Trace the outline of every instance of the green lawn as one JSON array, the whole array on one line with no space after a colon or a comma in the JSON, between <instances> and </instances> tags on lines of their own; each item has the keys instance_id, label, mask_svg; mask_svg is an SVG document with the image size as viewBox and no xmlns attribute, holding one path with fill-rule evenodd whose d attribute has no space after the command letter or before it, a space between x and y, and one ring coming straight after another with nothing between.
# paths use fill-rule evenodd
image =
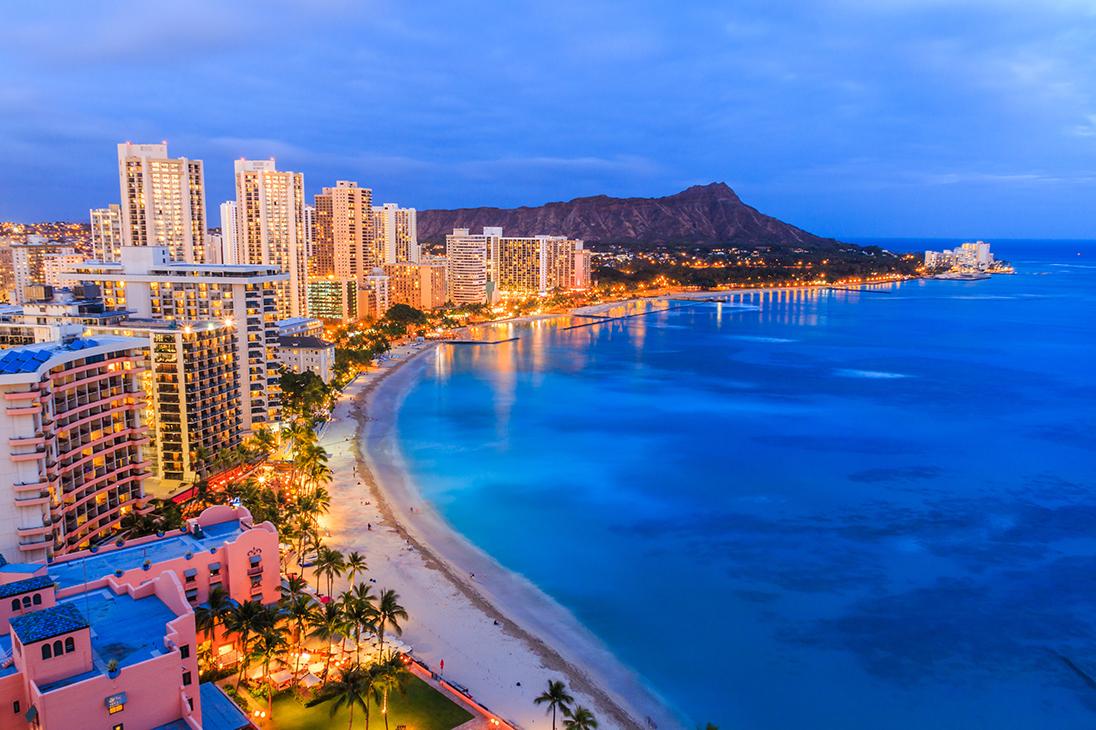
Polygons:
<instances>
[{"instance_id":1,"label":"green lawn","mask_svg":"<svg viewBox=\"0 0 1096 730\"><path fill-rule=\"evenodd\" d=\"M418 678L412 676L407 683L405 695L395 692L390 695L388 725L393 730L400 725L405 725L408 730L449 730L472 719L472 715ZM273 705L273 727L277 730L328 730L348 727L349 712L344 706L333 718L330 714L330 701L308 708L290 693L275 698ZM377 704L370 704L370 729L383 730L384 719ZM365 728L365 717L359 706L354 713L354 728Z\"/></svg>"}]
</instances>

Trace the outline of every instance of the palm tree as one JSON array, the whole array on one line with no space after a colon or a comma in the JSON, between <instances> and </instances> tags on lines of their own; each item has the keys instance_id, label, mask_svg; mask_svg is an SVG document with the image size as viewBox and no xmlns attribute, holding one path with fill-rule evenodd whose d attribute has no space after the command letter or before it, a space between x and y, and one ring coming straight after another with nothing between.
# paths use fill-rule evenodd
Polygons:
<instances>
[{"instance_id":1,"label":"palm tree","mask_svg":"<svg viewBox=\"0 0 1096 730\"><path fill-rule=\"evenodd\" d=\"M271 661L284 653L288 647L286 628L273 624L263 628L258 634L255 644L255 653L262 658L264 675L265 680L269 683L269 669ZM272 718L272 710L273 688L268 686L268 717Z\"/></svg>"},{"instance_id":2,"label":"palm tree","mask_svg":"<svg viewBox=\"0 0 1096 730\"><path fill-rule=\"evenodd\" d=\"M304 626L308 622L313 611L312 599L304 595L295 595L283 601L281 612L283 617L293 626L293 640L295 652L293 673L295 678L299 670L299 662L304 631Z\"/></svg>"},{"instance_id":3,"label":"palm tree","mask_svg":"<svg viewBox=\"0 0 1096 730\"><path fill-rule=\"evenodd\" d=\"M253 432L251 440L253 442L254 448L258 451L265 457L269 456L277 447L277 438L269 428L260 427Z\"/></svg>"},{"instance_id":4,"label":"palm tree","mask_svg":"<svg viewBox=\"0 0 1096 730\"><path fill-rule=\"evenodd\" d=\"M226 630L236 635L238 642L238 652L240 664L236 685L238 689L249 661L249 641L252 635L260 632L274 623L274 613L257 601L250 600L235 606L224 618L224 623Z\"/></svg>"},{"instance_id":5,"label":"palm tree","mask_svg":"<svg viewBox=\"0 0 1096 730\"><path fill-rule=\"evenodd\" d=\"M362 598L353 591L346 591L340 598L340 606L347 628L353 635L355 643L355 655L357 663L360 653L361 633L367 628L375 627L376 612L370 600L367 591Z\"/></svg>"},{"instance_id":6,"label":"palm tree","mask_svg":"<svg viewBox=\"0 0 1096 730\"><path fill-rule=\"evenodd\" d=\"M346 556L345 563L345 569L350 581L352 588L356 583L356 579L359 574L364 572L368 569L365 557L359 551L352 551Z\"/></svg>"},{"instance_id":7,"label":"palm tree","mask_svg":"<svg viewBox=\"0 0 1096 730\"><path fill-rule=\"evenodd\" d=\"M337 639L345 640L347 630L344 616L340 605L331 602L323 605L311 614L309 621L310 629L309 636L323 641L327 647L325 663L322 681L325 687L327 682L331 658L330 646L331 642Z\"/></svg>"},{"instance_id":8,"label":"palm tree","mask_svg":"<svg viewBox=\"0 0 1096 730\"><path fill-rule=\"evenodd\" d=\"M345 565L344 559L342 553L336 550L328 548L323 548L318 555L314 568L317 578L317 591L319 591L319 578L326 575L328 588L327 594L331 595L333 584L335 578L342 575Z\"/></svg>"},{"instance_id":9,"label":"palm tree","mask_svg":"<svg viewBox=\"0 0 1096 730\"><path fill-rule=\"evenodd\" d=\"M547 704L546 713L550 712L552 716L552 724L553 730L556 728L556 722L557 710L567 714L574 699L568 691L564 682L557 680L549 680L546 691L534 699L534 704L538 705Z\"/></svg>"},{"instance_id":10,"label":"palm tree","mask_svg":"<svg viewBox=\"0 0 1096 730\"><path fill-rule=\"evenodd\" d=\"M211 589L206 603L199 605L195 610L195 620L197 631L206 634L212 639L216 628L233 609L233 602L225 590L219 586Z\"/></svg>"},{"instance_id":11,"label":"palm tree","mask_svg":"<svg viewBox=\"0 0 1096 730\"><path fill-rule=\"evenodd\" d=\"M302 596L306 595L307 583L303 577L299 575L293 575L287 577L284 584L280 587L281 597L283 601L298 596Z\"/></svg>"},{"instance_id":12,"label":"palm tree","mask_svg":"<svg viewBox=\"0 0 1096 730\"><path fill-rule=\"evenodd\" d=\"M399 603L399 596L393 589L383 589L376 607L376 625L380 648L383 649L384 635L387 628L391 628L398 636L402 636L402 628L399 622L409 619L407 611Z\"/></svg>"},{"instance_id":13,"label":"palm tree","mask_svg":"<svg viewBox=\"0 0 1096 730\"><path fill-rule=\"evenodd\" d=\"M563 724L564 730L593 730L598 728L598 722L592 712L583 707L579 706L573 710L565 711L566 717Z\"/></svg>"},{"instance_id":14,"label":"palm tree","mask_svg":"<svg viewBox=\"0 0 1096 730\"><path fill-rule=\"evenodd\" d=\"M394 652L390 652L381 657L374 665L374 691L378 696L378 700L385 723L385 729L388 730L388 704L389 692L394 689L402 693L409 676L407 668L402 659Z\"/></svg>"},{"instance_id":15,"label":"palm tree","mask_svg":"<svg viewBox=\"0 0 1096 730\"><path fill-rule=\"evenodd\" d=\"M325 697L332 700L332 704L329 710L329 714L332 718L345 704L349 709L349 717L348 730L352 730L355 706L361 707L366 716L366 725L368 729L369 715L369 706L368 701L371 693L373 676L370 672L359 667L355 666L343 671L337 681L328 686L324 693Z\"/></svg>"}]
</instances>

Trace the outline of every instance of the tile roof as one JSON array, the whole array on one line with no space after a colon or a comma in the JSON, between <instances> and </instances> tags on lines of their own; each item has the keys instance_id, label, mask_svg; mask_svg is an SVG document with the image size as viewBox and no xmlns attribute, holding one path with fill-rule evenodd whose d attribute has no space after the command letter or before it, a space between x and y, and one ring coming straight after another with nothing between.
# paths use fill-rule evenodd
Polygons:
<instances>
[{"instance_id":1,"label":"tile roof","mask_svg":"<svg viewBox=\"0 0 1096 730\"><path fill-rule=\"evenodd\" d=\"M334 345L314 336L279 336L279 346L284 347L314 349L325 349L334 347Z\"/></svg>"},{"instance_id":2,"label":"tile roof","mask_svg":"<svg viewBox=\"0 0 1096 730\"><path fill-rule=\"evenodd\" d=\"M73 604L63 604L31 613L27 615L10 618L11 629L19 638L24 645L43 640L89 627L89 623L82 613Z\"/></svg>"},{"instance_id":3,"label":"tile roof","mask_svg":"<svg viewBox=\"0 0 1096 730\"><path fill-rule=\"evenodd\" d=\"M40 590L49 587L53 587L53 579L48 576L39 576L0 585L0 598L7 598L36 590Z\"/></svg>"}]
</instances>

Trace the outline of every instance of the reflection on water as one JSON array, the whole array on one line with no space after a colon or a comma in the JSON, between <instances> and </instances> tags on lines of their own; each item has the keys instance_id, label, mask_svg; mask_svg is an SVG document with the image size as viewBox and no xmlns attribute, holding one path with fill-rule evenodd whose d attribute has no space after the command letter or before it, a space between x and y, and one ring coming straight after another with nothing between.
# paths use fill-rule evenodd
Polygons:
<instances>
[{"instance_id":1,"label":"reflection on water","mask_svg":"<svg viewBox=\"0 0 1096 730\"><path fill-rule=\"evenodd\" d=\"M1096 696L1084 676L1096 676L1096 456L1092 438L1096 408L1096 271L1042 267L1054 276L1023 275L978 282L922 282L851 291L808 289L731 292L724 303L642 303L611 308L617 319L565 330L590 319L564 318L498 329L521 340L495 346L440 346L433 367L408 396L398 422L401 443L422 490L457 528L507 566L526 575L569 609L695 721L737 728L1090 728L1096 723Z\"/></svg>"}]
</instances>

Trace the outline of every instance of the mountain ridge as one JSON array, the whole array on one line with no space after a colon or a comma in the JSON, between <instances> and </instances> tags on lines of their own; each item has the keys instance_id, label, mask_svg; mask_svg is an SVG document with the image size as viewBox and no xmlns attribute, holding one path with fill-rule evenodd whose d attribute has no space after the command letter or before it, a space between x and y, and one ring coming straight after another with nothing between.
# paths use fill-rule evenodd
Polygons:
<instances>
[{"instance_id":1,"label":"mountain ridge","mask_svg":"<svg viewBox=\"0 0 1096 730\"><path fill-rule=\"evenodd\" d=\"M517 236L563 235L601 244L631 244L639 247L677 244L713 247L723 245L750 247L800 247L813 249L849 246L834 239L821 237L765 214L748 205L723 181L694 186L667 196L622 198L605 195L587 196L535 206L509 208L485 207L419 211L418 232L420 240L440 243L453 228L468 228L476 233L485 226L501 226L506 234Z\"/></svg>"}]
</instances>

